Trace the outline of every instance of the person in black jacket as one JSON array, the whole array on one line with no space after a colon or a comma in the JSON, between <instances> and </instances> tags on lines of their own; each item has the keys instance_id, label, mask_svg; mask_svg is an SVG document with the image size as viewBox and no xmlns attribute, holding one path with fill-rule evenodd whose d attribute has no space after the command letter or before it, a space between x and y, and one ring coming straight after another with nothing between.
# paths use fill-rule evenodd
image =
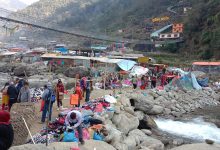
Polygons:
<instances>
[{"instance_id":1,"label":"person in black jacket","mask_svg":"<svg viewBox=\"0 0 220 150\"><path fill-rule=\"evenodd\" d=\"M18 92L16 88L13 83L10 83L10 86L8 88L7 93L9 97L9 112L13 104L17 102Z\"/></svg>"},{"instance_id":2,"label":"person in black jacket","mask_svg":"<svg viewBox=\"0 0 220 150\"><path fill-rule=\"evenodd\" d=\"M9 112L5 111L2 111L1 109L0 114L0 150L8 150L11 146L13 142L14 136L13 128L10 122L10 116Z\"/></svg>"}]
</instances>

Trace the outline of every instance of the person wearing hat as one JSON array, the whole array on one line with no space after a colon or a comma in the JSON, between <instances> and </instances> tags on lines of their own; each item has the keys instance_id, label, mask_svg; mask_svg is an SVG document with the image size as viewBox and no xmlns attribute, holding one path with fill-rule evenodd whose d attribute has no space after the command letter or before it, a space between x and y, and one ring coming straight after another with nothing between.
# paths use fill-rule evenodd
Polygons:
<instances>
[{"instance_id":1,"label":"person wearing hat","mask_svg":"<svg viewBox=\"0 0 220 150\"><path fill-rule=\"evenodd\" d=\"M63 108L62 101L64 97L64 86L61 80L62 79L58 79L58 82L56 86L56 91L57 105L58 109L56 110L62 110Z\"/></svg>"},{"instance_id":2,"label":"person wearing hat","mask_svg":"<svg viewBox=\"0 0 220 150\"><path fill-rule=\"evenodd\" d=\"M14 135L13 128L10 122L10 116L9 112L0 110L0 149L3 150L8 150L12 144L13 143Z\"/></svg>"},{"instance_id":3,"label":"person wearing hat","mask_svg":"<svg viewBox=\"0 0 220 150\"><path fill-rule=\"evenodd\" d=\"M44 106L42 113L42 116L40 124L41 122L42 124L45 123L45 119L46 119L47 112L49 112L49 119L51 122L52 110L53 104L54 102L51 98L53 93L54 93L52 86L53 85L49 82L48 84L44 86L44 91L42 96L42 100L44 100L45 101Z\"/></svg>"}]
</instances>

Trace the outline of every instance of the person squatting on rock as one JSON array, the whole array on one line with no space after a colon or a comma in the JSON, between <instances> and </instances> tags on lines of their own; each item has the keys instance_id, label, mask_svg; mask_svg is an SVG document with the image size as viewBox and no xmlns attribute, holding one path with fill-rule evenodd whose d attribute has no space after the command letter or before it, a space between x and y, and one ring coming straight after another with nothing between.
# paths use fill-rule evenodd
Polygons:
<instances>
[{"instance_id":1,"label":"person squatting on rock","mask_svg":"<svg viewBox=\"0 0 220 150\"><path fill-rule=\"evenodd\" d=\"M56 92L57 104L57 108L58 106L57 110L62 110L63 108L62 99L63 101L64 95L64 86L61 80L62 79L59 79L56 87Z\"/></svg>"},{"instance_id":2,"label":"person squatting on rock","mask_svg":"<svg viewBox=\"0 0 220 150\"><path fill-rule=\"evenodd\" d=\"M12 105L13 107L13 104L17 102L18 92L13 82L11 82L8 88L7 93L9 97L9 110L10 112Z\"/></svg>"},{"instance_id":3,"label":"person squatting on rock","mask_svg":"<svg viewBox=\"0 0 220 150\"><path fill-rule=\"evenodd\" d=\"M47 111L49 114L49 121L51 121L52 111L53 103L55 102L55 98L56 99L54 94L55 94L53 90L52 85L53 84L49 83L48 84L44 86L44 92L42 96L42 98L45 102L42 114L41 123L44 123L45 122Z\"/></svg>"},{"instance_id":4,"label":"person squatting on rock","mask_svg":"<svg viewBox=\"0 0 220 150\"><path fill-rule=\"evenodd\" d=\"M66 117L65 122L66 127L69 128L67 127L72 127L73 131L74 129L78 129L77 130L79 134L79 141L82 145L83 144L85 143L83 139L83 135L82 126L83 119L82 115L79 111L73 110L74 111L69 112Z\"/></svg>"},{"instance_id":5,"label":"person squatting on rock","mask_svg":"<svg viewBox=\"0 0 220 150\"><path fill-rule=\"evenodd\" d=\"M1 89L2 95L2 110L9 110L9 97L7 93L8 87L9 87L9 83L8 82L4 84L6 85Z\"/></svg>"},{"instance_id":6,"label":"person squatting on rock","mask_svg":"<svg viewBox=\"0 0 220 150\"><path fill-rule=\"evenodd\" d=\"M31 100L31 96L29 87L29 83L28 82L24 82L24 86L21 88L19 93L18 97L17 101L18 99L18 102L30 102Z\"/></svg>"},{"instance_id":7,"label":"person squatting on rock","mask_svg":"<svg viewBox=\"0 0 220 150\"><path fill-rule=\"evenodd\" d=\"M9 112L5 111L2 111L1 109L0 114L0 150L8 150L12 144L13 143L14 135L13 128L10 122L10 116Z\"/></svg>"}]
</instances>

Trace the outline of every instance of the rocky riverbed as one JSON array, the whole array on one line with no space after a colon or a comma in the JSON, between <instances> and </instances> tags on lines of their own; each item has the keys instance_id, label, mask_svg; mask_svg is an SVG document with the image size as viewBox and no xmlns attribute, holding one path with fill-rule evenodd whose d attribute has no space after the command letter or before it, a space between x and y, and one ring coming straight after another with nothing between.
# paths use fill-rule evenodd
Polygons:
<instances>
[{"instance_id":1,"label":"rocky riverbed","mask_svg":"<svg viewBox=\"0 0 220 150\"><path fill-rule=\"evenodd\" d=\"M106 136L104 140L106 145L104 147L112 146L111 149L124 150L161 150L170 149L177 146L194 142L193 140L173 135L159 130L153 118L163 118L175 120L183 120L187 118L191 118L202 115L207 121L217 123L219 121L209 115L204 115L205 110L208 108L214 108L220 104L220 93L209 88L201 90L190 90L186 91L178 90L170 90L168 89L161 91L154 89L142 91L140 90L134 90L130 89L122 90L122 93L118 94L118 99L117 104L114 105L115 112L102 114L103 115L94 117L103 121L108 132L108 136ZM0 65L0 72L4 72L0 81L3 84L10 79L8 77L12 72L14 77L24 75L28 76L31 87L41 87L49 81L56 83L58 78L61 78L68 89L74 86L75 79L67 77L66 76L70 76L72 77L75 71L71 70L67 71L65 77L63 74L49 74L47 69L43 66L39 67L39 65L25 67L25 65L15 66L4 69L4 65ZM24 146L30 149L36 149L28 145ZM96 142L94 147L99 147L99 143ZM19 149L14 146L13 150ZM34 67L36 70L31 71ZM62 148L58 146L56 147L62 149ZM5 69L10 69L6 71ZM201 110L199 115L199 110Z\"/></svg>"}]
</instances>

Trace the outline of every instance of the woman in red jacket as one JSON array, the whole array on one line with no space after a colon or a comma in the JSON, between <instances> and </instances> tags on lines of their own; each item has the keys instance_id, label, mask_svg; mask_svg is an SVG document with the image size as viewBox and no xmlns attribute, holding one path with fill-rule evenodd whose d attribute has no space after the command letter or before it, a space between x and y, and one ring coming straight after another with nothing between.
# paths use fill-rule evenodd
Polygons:
<instances>
[{"instance_id":1,"label":"woman in red jacket","mask_svg":"<svg viewBox=\"0 0 220 150\"><path fill-rule=\"evenodd\" d=\"M83 98L83 92L80 86L80 83L78 82L76 83L75 94L77 94L79 96L78 103L78 108L80 106L80 102Z\"/></svg>"},{"instance_id":2,"label":"woman in red jacket","mask_svg":"<svg viewBox=\"0 0 220 150\"><path fill-rule=\"evenodd\" d=\"M56 87L56 93L57 101L57 105L58 109L56 110L62 110L63 108L62 101L64 97L64 86L61 80L62 79L59 79Z\"/></svg>"}]
</instances>

